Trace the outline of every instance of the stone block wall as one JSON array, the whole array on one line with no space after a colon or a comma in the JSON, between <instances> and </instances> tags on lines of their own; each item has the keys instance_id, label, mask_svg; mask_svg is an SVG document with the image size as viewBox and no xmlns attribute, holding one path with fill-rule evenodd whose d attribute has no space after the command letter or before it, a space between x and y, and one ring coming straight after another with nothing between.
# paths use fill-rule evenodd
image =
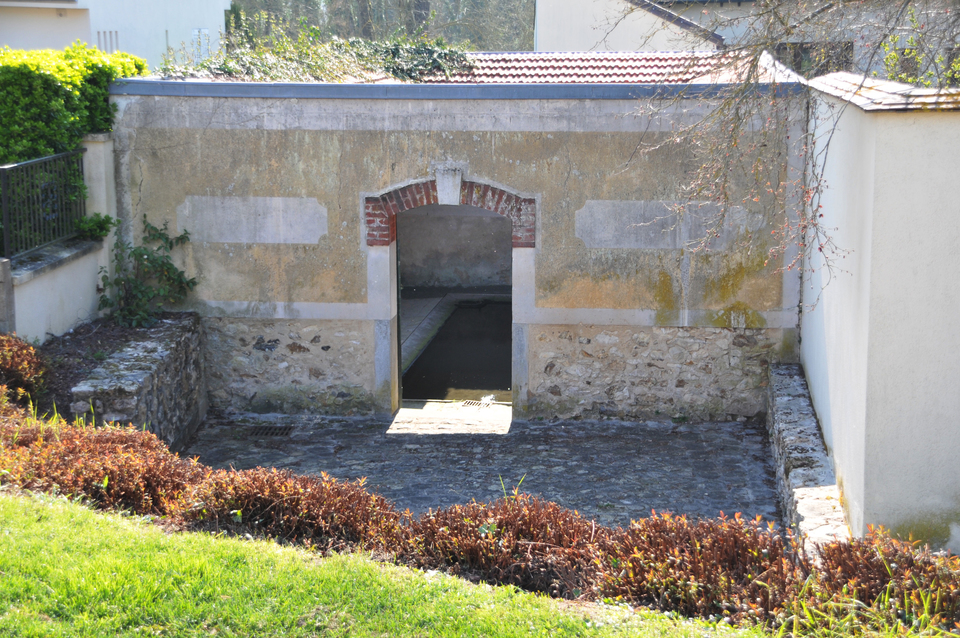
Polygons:
<instances>
[{"instance_id":1,"label":"stone block wall","mask_svg":"<svg viewBox=\"0 0 960 638\"><path fill-rule=\"evenodd\" d=\"M182 449L204 418L207 410L207 393L204 360L204 341L199 317L191 313L174 318L162 319L149 332L148 338L128 345L111 356L84 381L73 388L73 401L70 407L74 415L102 422L129 423L152 432L174 451Z\"/></svg>"},{"instance_id":2,"label":"stone block wall","mask_svg":"<svg viewBox=\"0 0 960 638\"><path fill-rule=\"evenodd\" d=\"M316 320L263 320L215 317L203 318L211 404L218 409L264 413L365 414L375 411L373 379L374 324L366 321Z\"/></svg>"},{"instance_id":3,"label":"stone block wall","mask_svg":"<svg viewBox=\"0 0 960 638\"><path fill-rule=\"evenodd\" d=\"M532 398L530 414L591 417L603 416L660 420L674 418L694 421L756 416L766 411L766 392L769 364L778 360L783 331L771 329L680 328L570 325L540 325L529 327L529 385Z\"/></svg>"}]
</instances>

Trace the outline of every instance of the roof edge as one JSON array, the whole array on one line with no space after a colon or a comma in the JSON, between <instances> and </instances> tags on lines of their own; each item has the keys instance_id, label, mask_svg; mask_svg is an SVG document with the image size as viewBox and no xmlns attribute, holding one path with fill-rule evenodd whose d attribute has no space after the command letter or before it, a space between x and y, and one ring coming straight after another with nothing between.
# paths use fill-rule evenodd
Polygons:
<instances>
[{"instance_id":1,"label":"roof edge","mask_svg":"<svg viewBox=\"0 0 960 638\"><path fill-rule=\"evenodd\" d=\"M682 98L694 99L724 97L736 84L493 84L347 84L224 82L187 80L139 79L120 79L110 85L110 94L116 96L158 96L181 97L341 99L428 100L620 100ZM803 84L786 82L775 84L757 84L757 91L778 96L792 95L805 90Z\"/></svg>"},{"instance_id":2,"label":"roof edge","mask_svg":"<svg viewBox=\"0 0 960 638\"><path fill-rule=\"evenodd\" d=\"M711 31L680 15L650 0L626 0L631 4L648 12L662 19L709 41L714 44L719 48L726 48L725 39L715 32Z\"/></svg>"},{"instance_id":3,"label":"roof edge","mask_svg":"<svg viewBox=\"0 0 960 638\"><path fill-rule=\"evenodd\" d=\"M885 111L960 111L960 89L935 89L918 87L908 84L888 80L873 78L849 72L837 72L815 78L809 81L809 86L826 95L842 100L868 112Z\"/></svg>"}]
</instances>

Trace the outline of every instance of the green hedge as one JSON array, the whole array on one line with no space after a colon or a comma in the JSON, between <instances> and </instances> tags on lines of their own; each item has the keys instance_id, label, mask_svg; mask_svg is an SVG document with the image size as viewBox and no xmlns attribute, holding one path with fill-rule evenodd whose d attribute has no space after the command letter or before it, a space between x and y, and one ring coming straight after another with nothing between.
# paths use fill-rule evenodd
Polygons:
<instances>
[{"instance_id":1,"label":"green hedge","mask_svg":"<svg viewBox=\"0 0 960 638\"><path fill-rule=\"evenodd\" d=\"M107 54L78 42L64 51L46 50L23 51L0 47L0 143L0 164L29 160L77 148L84 134L111 130L115 106L108 102L108 85L117 78L146 74L147 66L144 60L125 53Z\"/></svg>"}]
</instances>

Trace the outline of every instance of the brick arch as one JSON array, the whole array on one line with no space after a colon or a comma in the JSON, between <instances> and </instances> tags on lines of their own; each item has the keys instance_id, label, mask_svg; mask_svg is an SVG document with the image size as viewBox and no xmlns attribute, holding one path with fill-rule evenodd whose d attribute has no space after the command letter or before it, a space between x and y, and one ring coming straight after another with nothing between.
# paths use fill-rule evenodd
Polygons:
<instances>
[{"instance_id":1,"label":"brick arch","mask_svg":"<svg viewBox=\"0 0 960 638\"><path fill-rule=\"evenodd\" d=\"M368 246L388 246L396 240L396 215L403 211L438 202L436 180L427 180L398 188L377 196L364 197L364 213L366 228L366 241ZM467 205L481 208L509 218L513 229L512 244L514 248L535 246L535 231L536 199L524 198L492 185L462 180L460 194L460 205Z\"/></svg>"}]
</instances>

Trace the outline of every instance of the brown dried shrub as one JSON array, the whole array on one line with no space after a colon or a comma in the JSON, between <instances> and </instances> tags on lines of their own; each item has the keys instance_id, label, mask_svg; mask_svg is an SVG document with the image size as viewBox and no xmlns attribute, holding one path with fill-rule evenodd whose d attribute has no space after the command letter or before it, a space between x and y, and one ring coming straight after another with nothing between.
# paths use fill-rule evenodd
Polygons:
<instances>
[{"instance_id":1,"label":"brown dried shrub","mask_svg":"<svg viewBox=\"0 0 960 638\"><path fill-rule=\"evenodd\" d=\"M166 515L179 513L190 499L193 491L205 472L195 461L181 459L170 452L162 442L150 433L138 431L132 428L106 427L100 428L73 426L63 423L31 419L0 424L0 465L6 472L2 479L26 489L48 491L54 489L68 495L85 497L105 509L124 509L140 514Z\"/></svg>"},{"instance_id":2,"label":"brown dried shrub","mask_svg":"<svg viewBox=\"0 0 960 638\"><path fill-rule=\"evenodd\" d=\"M319 477L297 475L285 470L257 468L243 471L221 470L212 472L198 487L195 505L185 514L188 520L213 520L225 527L231 527L234 522L253 527L267 535L324 549L340 549L349 548L378 549L392 546L399 537L401 517L391 502L364 489L363 481L351 482L339 481L325 474Z\"/></svg>"},{"instance_id":3,"label":"brown dried shrub","mask_svg":"<svg viewBox=\"0 0 960 638\"><path fill-rule=\"evenodd\" d=\"M263 534L323 549L374 549L390 551L400 561L413 566L445 569L494 584L507 584L560 597L612 598L691 616L718 617L777 626L791 618L808 630L839 616L864 624L895 623L960 630L960 558L938 555L875 529L863 539L818 546L814 562L798 551L790 539L757 521L734 517L694 521L664 513L616 529L600 526L559 505L519 493L493 502L456 505L414 518L398 511L391 502L366 490L363 481L343 482L328 476L300 476L279 469L213 470L171 454L156 436L129 428L95 428L35 419L0 398L0 482L86 497L102 508L124 508L143 514L167 515L203 526L213 522L229 529L251 528Z\"/></svg>"},{"instance_id":4,"label":"brown dried shrub","mask_svg":"<svg viewBox=\"0 0 960 638\"><path fill-rule=\"evenodd\" d=\"M0 384L6 386L9 398L20 404L26 404L42 389L43 377L46 371L46 366L34 347L14 335L0 334Z\"/></svg>"},{"instance_id":5,"label":"brown dried shrub","mask_svg":"<svg viewBox=\"0 0 960 638\"><path fill-rule=\"evenodd\" d=\"M628 528L617 530L604 548L600 594L690 616L752 618L761 621L774 618L802 585L809 568L804 558L792 549L792 545L770 526L761 525L760 519L748 520L739 516L692 521L685 517L662 514L633 522Z\"/></svg>"},{"instance_id":6,"label":"brown dried shrub","mask_svg":"<svg viewBox=\"0 0 960 638\"><path fill-rule=\"evenodd\" d=\"M960 632L960 557L934 553L916 543L892 538L881 528L870 528L865 538L820 545L816 549L821 562L815 572L816 583L804 600L797 601L810 605L815 598L823 601L856 600L874 611L886 616L889 622L899 621L909 626L921 618L926 625L948 627L954 634Z\"/></svg>"},{"instance_id":7,"label":"brown dried shrub","mask_svg":"<svg viewBox=\"0 0 960 638\"><path fill-rule=\"evenodd\" d=\"M585 519L578 513L549 502L523 493L491 502L456 505L425 514L412 522L399 554L400 560L419 567L449 568L475 576L492 584L511 584L528 590L548 593L554 596L570 598L579 596L595 581L598 541L611 530Z\"/></svg>"}]
</instances>

